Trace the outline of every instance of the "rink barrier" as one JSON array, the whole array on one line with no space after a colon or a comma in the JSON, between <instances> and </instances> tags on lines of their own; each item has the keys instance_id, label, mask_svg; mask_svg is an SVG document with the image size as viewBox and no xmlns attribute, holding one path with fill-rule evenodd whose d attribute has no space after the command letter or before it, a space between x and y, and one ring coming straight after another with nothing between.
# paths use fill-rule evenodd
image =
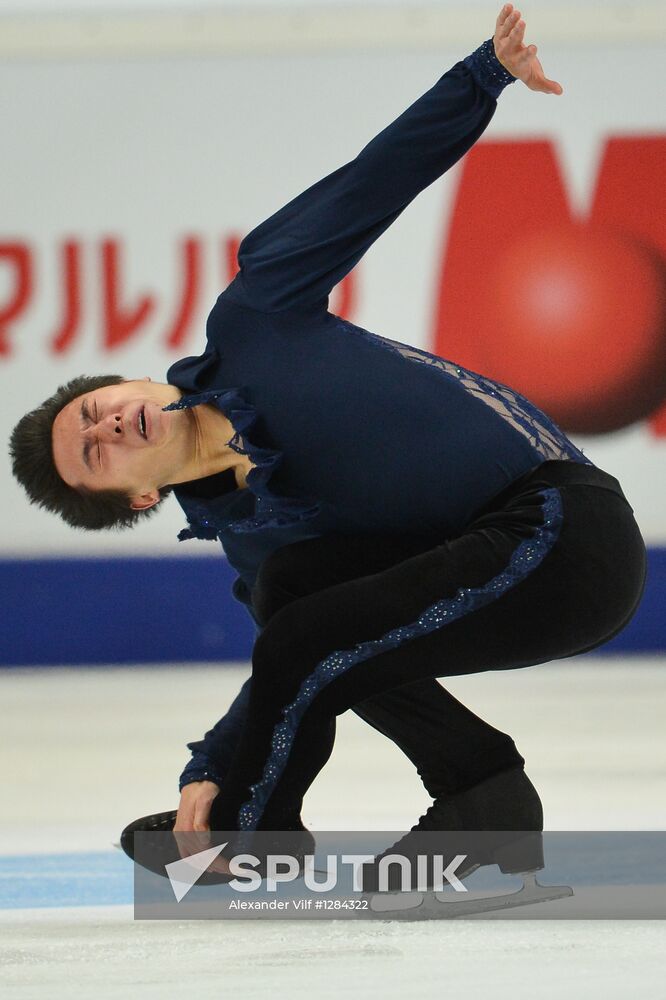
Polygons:
<instances>
[{"instance_id":1,"label":"rink barrier","mask_svg":"<svg viewBox=\"0 0 666 1000\"><path fill-rule=\"evenodd\" d=\"M0 560L0 626L1 632L0 667L27 666L233 662L248 661L256 631L247 610L230 594L235 574L224 558L210 557L58 558ZM666 547L648 548L648 578L645 596L633 620L621 634L589 655L663 654L666 650L666 616L662 615L666 591Z\"/></svg>"}]
</instances>

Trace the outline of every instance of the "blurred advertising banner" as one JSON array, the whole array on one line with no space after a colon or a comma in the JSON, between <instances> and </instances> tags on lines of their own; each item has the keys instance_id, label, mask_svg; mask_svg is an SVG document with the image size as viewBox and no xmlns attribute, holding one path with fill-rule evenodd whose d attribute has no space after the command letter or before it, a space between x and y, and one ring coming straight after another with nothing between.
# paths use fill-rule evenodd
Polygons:
<instances>
[{"instance_id":1,"label":"blurred advertising banner","mask_svg":"<svg viewBox=\"0 0 666 1000\"><path fill-rule=\"evenodd\" d=\"M0 400L6 439L18 418L76 374L112 373L161 380L175 359L202 351L207 313L235 273L237 245L245 234L301 191L349 160L471 48L436 51L359 51L268 55L166 55L5 61L0 68L5 142L0 168L4 206L0 226ZM331 296L330 310L387 337L426 348L520 389L555 418L592 460L620 479L650 548L651 577L646 601L655 607L627 648L658 650L666 644L658 610L666 578L666 517L661 500L666 493L666 126L661 46L555 46L542 54L546 71L564 84L565 96L545 98L517 84L506 90L485 136L462 162L414 201ZM137 576L139 562L165 556L191 565L222 557L215 543L175 543L185 519L172 499L159 516L131 532L85 535L28 506L10 471L6 447L1 467L5 528L0 549L5 585L29 563L70 577L82 559L99 559L104 573ZM225 592L234 632L246 615ZM224 640L203 658L226 658ZM40 577L52 600L61 587ZM56 625L60 611L42 613ZM68 655L66 643L52 662Z\"/></svg>"}]
</instances>

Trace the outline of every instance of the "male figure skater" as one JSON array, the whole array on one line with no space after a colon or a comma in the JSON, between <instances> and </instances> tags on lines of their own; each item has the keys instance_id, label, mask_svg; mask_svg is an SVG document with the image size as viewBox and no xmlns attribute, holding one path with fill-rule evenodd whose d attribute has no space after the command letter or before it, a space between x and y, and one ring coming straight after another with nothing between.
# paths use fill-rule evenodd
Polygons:
<instances>
[{"instance_id":1,"label":"male figure skater","mask_svg":"<svg viewBox=\"0 0 666 1000\"><path fill-rule=\"evenodd\" d=\"M336 716L350 708L396 742L416 765L434 802L414 830L542 830L542 806L512 739L475 716L437 682L436 677L527 666L592 649L623 629L640 601L645 573L645 547L618 481L593 465L546 415L513 390L442 358L358 328L327 311L328 294L410 202L463 156L489 126L501 90L518 79L538 93L561 94L561 85L546 78L533 45L525 46L521 13L506 3L498 16L494 37L453 68L350 161L314 185L252 231L240 244L238 274L218 299L208 319L205 351L171 366L165 384L108 377L75 380L21 420L12 436L13 469L32 499L76 526L92 529L138 523L172 489L189 519L182 537L219 540L238 574L233 593L249 607L258 625L251 676L226 716L197 743L182 776L179 812L151 818L153 827L181 832L208 830L301 830L301 799L332 751ZM520 197L520 192L498 190L497 198ZM538 845L530 864L539 867Z\"/></svg>"}]
</instances>

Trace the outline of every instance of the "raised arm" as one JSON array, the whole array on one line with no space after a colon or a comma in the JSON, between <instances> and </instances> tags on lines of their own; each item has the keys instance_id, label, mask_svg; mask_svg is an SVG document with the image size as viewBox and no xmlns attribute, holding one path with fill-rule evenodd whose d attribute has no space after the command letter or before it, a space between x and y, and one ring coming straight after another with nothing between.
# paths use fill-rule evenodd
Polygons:
<instances>
[{"instance_id":1,"label":"raised arm","mask_svg":"<svg viewBox=\"0 0 666 1000\"><path fill-rule=\"evenodd\" d=\"M522 44L524 24L508 4L497 18L495 41L503 54L503 63L497 59L492 39L487 41L469 57L453 66L436 84L361 150L357 157L309 188L248 234L240 245L238 257L240 271L226 292L233 300L256 310L270 312L307 307L327 297L333 288L355 265L366 251L416 196L458 161L482 134L492 118L500 92L537 57Z\"/></svg>"},{"instance_id":2,"label":"raised arm","mask_svg":"<svg viewBox=\"0 0 666 1000\"><path fill-rule=\"evenodd\" d=\"M478 82L484 57L479 52L455 65L435 85L361 150L357 157L313 185L249 233L241 243L238 256L240 271L229 290L233 297L256 310L274 312L307 305L327 297L335 285L353 268L374 241L383 233L417 195L460 159L485 130L497 106L494 96ZM496 72L503 85L512 79L489 52L490 42L481 47L496 64Z\"/></svg>"}]
</instances>

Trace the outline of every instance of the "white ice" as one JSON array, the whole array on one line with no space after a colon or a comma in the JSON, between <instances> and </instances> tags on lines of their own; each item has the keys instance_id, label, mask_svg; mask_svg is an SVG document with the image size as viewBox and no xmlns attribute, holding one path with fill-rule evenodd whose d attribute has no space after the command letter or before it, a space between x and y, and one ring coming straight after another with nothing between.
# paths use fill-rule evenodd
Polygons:
<instances>
[{"instance_id":1,"label":"white ice","mask_svg":"<svg viewBox=\"0 0 666 1000\"><path fill-rule=\"evenodd\" d=\"M4 1000L36 998L208 998L374 997L521 998L666 998L663 976L666 928L661 921L486 921L425 922L216 921L134 922L130 906L107 907L0 911L0 982ZM185 666L171 669L21 670L0 674L3 726L0 855L107 850L129 819L178 805L177 778L187 757L185 742L200 737L234 696L248 668ZM530 669L449 679L446 683L454 695L497 727L512 734L544 801L547 830L666 830L666 661L646 658L630 660L586 657ZM349 713L340 720L334 755L308 795L302 817L312 829L403 829L413 824L429 802L412 767L390 743Z\"/></svg>"}]
</instances>

